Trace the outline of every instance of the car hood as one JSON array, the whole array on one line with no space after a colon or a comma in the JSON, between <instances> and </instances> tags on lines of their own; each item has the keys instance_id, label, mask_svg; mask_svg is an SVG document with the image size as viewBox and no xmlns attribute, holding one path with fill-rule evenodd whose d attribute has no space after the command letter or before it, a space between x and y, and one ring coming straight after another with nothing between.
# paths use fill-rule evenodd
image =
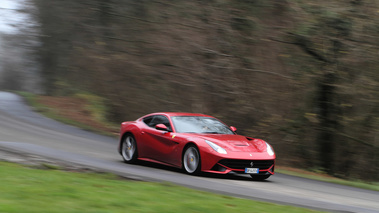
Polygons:
<instances>
[{"instance_id":1,"label":"car hood","mask_svg":"<svg viewBox=\"0 0 379 213\"><path fill-rule=\"evenodd\" d=\"M210 134L206 134L208 135L203 135L199 137L205 140L208 140L224 148L224 149L236 152L266 152L267 147L265 141L258 139L247 137L240 135L224 135Z\"/></svg>"}]
</instances>

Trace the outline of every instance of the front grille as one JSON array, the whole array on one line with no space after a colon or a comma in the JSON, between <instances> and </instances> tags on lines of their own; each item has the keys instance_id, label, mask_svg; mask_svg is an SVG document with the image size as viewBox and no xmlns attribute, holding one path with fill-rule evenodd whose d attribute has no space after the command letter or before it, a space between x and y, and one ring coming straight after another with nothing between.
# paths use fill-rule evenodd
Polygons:
<instances>
[{"instance_id":1,"label":"front grille","mask_svg":"<svg viewBox=\"0 0 379 213\"><path fill-rule=\"evenodd\" d=\"M234 169L240 169L251 168L251 162L253 162L253 168L258 168L261 170L269 169L274 163L274 160L240 160L228 159L224 159L218 162L220 164L229 168Z\"/></svg>"}]
</instances>

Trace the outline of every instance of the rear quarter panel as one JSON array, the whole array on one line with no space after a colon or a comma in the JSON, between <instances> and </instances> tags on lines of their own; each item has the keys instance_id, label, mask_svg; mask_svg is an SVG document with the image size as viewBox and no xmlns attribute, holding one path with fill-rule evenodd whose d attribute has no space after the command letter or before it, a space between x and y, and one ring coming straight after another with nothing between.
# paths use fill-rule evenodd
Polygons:
<instances>
[{"instance_id":1,"label":"rear quarter panel","mask_svg":"<svg viewBox=\"0 0 379 213\"><path fill-rule=\"evenodd\" d=\"M119 140L118 149L119 153L121 153L121 148L122 140L125 134L129 133L133 135L137 141L138 141L140 134L140 130L138 126L138 122L136 121L129 121L127 122L123 122L121 125L120 132L120 136Z\"/></svg>"}]
</instances>

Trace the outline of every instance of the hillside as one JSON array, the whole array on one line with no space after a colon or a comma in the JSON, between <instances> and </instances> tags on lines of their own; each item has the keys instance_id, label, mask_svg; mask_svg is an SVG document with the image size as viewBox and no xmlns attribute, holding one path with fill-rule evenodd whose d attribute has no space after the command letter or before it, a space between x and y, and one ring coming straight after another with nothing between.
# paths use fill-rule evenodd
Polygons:
<instances>
[{"instance_id":1,"label":"hillside","mask_svg":"<svg viewBox=\"0 0 379 213\"><path fill-rule=\"evenodd\" d=\"M375 1L352 0L348 1L258 0L179 1L159 0L124 1L118 0L68 0L62 1L34 0L39 11L36 15L41 24L41 46L38 51L45 82L46 95L71 96L83 91L101 96L108 108L107 119L116 122L135 119L144 114L157 111L182 111L199 112L213 115L238 128L239 133L261 138L270 142L276 149L279 164L306 168L346 178L358 178L378 180L379 160L378 126L379 102L379 51L379 4Z\"/></svg>"}]
</instances>

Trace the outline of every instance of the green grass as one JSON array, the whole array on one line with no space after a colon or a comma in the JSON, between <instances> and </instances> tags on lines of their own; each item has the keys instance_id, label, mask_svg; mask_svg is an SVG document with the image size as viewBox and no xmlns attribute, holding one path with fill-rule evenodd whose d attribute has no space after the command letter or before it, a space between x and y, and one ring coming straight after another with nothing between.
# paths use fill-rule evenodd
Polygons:
<instances>
[{"instance_id":1,"label":"green grass","mask_svg":"<svg viewBox=\"0 0 379 213\"><path fill-rule=\"evenodd\" d=\"M95 213L138 212L178 212L182 213L187 212L215 212L219 213L226 212L290 212L299 213L316 211L295 207L255 201L214 194L190 189L173 185L174 184L142 182L137 181L123 180L114 175L108 174L86 173L76 173L59 170L43 170L24 167L20 165L2 162L0 162L0 212L5 212L9 213L18 212L34 212L38 213L47 212L52 213L57 212L62 213L69 212L76 213L89 212Z\"/></svg>"},{"instance_id":2,"label":"green grass","mask_svg":"<svg viewBox=\"0 0 379 213\"><path fill-rule=\"evenodd\" d=\"M84 92L80 92L82 93L78 93L74 96L85 100L90 104L88 104L87 109L91 114L92 117L94 117L94 119L108 126L111 125L108 121L106 117L107 111L108 113L108 108L106 107L104 98L100 97L96 95Z\"/></svg>"}]
</instances>

